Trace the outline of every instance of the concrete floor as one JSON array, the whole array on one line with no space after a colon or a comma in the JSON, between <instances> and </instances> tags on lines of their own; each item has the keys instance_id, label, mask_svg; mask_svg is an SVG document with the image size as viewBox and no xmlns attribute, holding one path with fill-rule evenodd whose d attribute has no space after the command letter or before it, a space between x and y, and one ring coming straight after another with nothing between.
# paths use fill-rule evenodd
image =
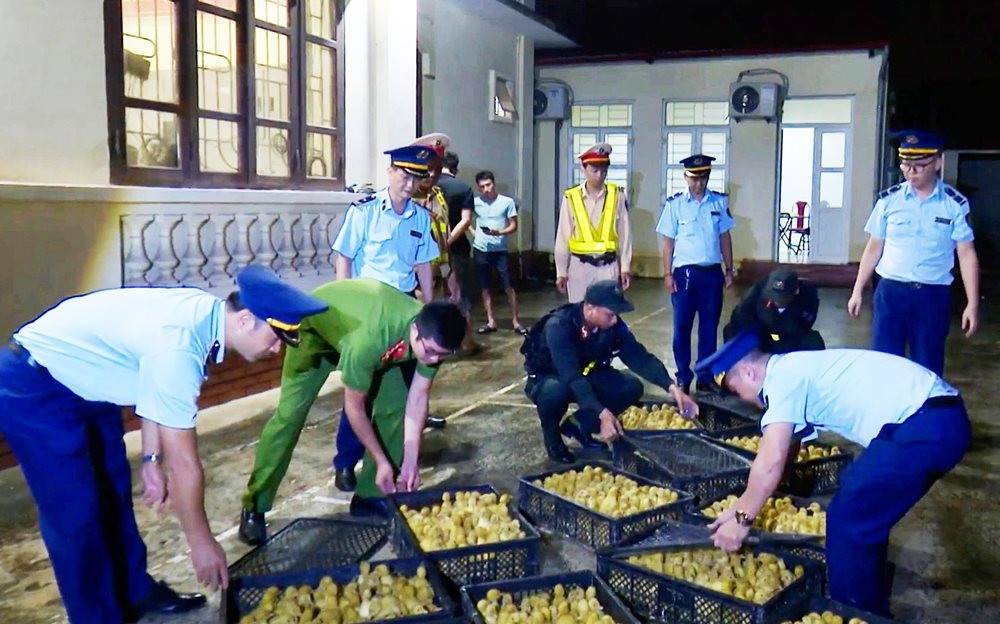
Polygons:
<instances>
[{"instance_id":1,"label":"concrete floor","mask_svg":"<svg viewBox=\"0 0 1000 624\"><path fill-rule=\"evenodd\" d=\"M1000 622L1000 520L996 501L1000 491L1000 421L995 408L1000 399L997 383L1000 361L1000 314L986 307L982 330L970 341L954 330L949 340L948 379L962 390L974 422L974 445L961 465L939 483L893 532L891 556L897 565L893 610L904 621L936 623ZM519 352L520 337L506 330L481 339L489 348L481 354L444 366L432 394L432 412L450 418L446 431L427 433L422 461L425 485L490 483L500 490L515 493L518 476L551 469L541 445L536 416L522 391L524 376ZM18 469L0 472L0 623L34 624L66 621L39 532L34 507ZM200 448L207 475L207 509L212 524L232 563L250 550L236 539L240 496L253 460L258 433L274 407L276 391L209 410L199 418ZM273 512L268 515L273 533L297 517L318 517L346 513L349 497L333 488L330 461L341 397L334 387L316 403ZM183 591L197 590L182 535L172 515L159 516L140 505L136 513L149 549L149 572ZM657 280L639 280L630 294L638 309L625 318L641 340L673 369L670 347L671 311ZM868 346L870 316L854 322L846 315L847 290L821 289L822 306L817 325L830 346ZM558 537L544 546L543 572L593 567L592 552ZM532 322L560 302L555 292L547 289L521 294L524 322ZM217 593L206 608L179 618L146 618L143 622L206 623L219 621ZM739 288L726 293L725 316L741 293ZM498 321L503 328L510 325L501 305ZM377 557L392 556L388 546Z\"/></svg>"}]
</instances>

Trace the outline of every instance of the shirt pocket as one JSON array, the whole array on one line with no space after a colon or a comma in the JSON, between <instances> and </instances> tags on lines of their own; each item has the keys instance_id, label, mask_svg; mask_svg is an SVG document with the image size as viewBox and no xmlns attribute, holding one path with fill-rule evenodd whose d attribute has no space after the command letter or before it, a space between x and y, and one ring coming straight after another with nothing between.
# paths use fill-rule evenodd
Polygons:
<instances>
[{"instance_id":1,"label":"shirt pocket","mask_svg":"<svg viewBox=\"0 0 1000 624\"><path fill-rule=\"evenodd\" d=\"M698 235L698 224L696 218L687 218L689 219L680 218L678 221L678 233L679 237L693 237Z\"/></svg>"},{"instance_id":2,"label":"shirt pocket","mask_svg":"<svg viewBox=\"0 0 1000 624\"><path fill-rule=\"evenodd\" d=\"M394 231L375 231L370 237L372 253L389 257L397 257L399 261L408 266L414 266L420 239L410 234L411 229L405 226L401 226Z\"/></svg>"},{"instance_id":3,"label":"shirt pocket","mask_svg":"<svg viewBox=\"0 0 1000 624\"><path fill-rule=\"evenodd\" d=\"M886 220L886 237L902 237L909 238L916 235L917 225L916 221L909 216L896 214L898 215L889 215Z\"/></svg>"},{"instance_id":4,"label":"shirt pocket","mask_svg":"<svg viewBox=\"0 0 1000 624\"><path fill-rule=\"evenodd\" d=\"M924 224L923 231L927 233L927 239L935 244L947 245L951 240L951 235L953 227L953 221L951 217L943 216L939 215L935 216L928 216Z\"/></svg>"}]
</instances>

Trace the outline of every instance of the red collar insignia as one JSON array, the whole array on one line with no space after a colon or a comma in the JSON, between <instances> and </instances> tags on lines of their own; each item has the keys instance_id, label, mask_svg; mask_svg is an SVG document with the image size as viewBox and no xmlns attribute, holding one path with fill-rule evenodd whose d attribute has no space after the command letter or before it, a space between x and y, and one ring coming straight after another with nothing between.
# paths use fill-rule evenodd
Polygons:
<instances>
[{"instance_id":1,"label":"red collar insignia","mask_svg":"<svg viewBox=\"0 0 1000 624\"><path fill-rule=\"evenodd\" d=\"M395 361L403 359L406 355L408 350L407 344L404 339L400 339L386 350L382 355L380 359L381 363L386 363L390 361Z\"/></svg>"}]
</instances>

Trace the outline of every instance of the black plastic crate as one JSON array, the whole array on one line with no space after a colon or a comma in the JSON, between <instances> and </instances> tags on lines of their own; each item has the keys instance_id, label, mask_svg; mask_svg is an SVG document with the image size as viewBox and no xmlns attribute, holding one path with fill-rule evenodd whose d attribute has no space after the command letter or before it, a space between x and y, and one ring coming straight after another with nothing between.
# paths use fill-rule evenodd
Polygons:
<instances>
[{"instance_id":1,"label":"black plastic crate","mask_svg":"<svg viewBox=\"0 0 1000 624\"><path fill-rule=\"evenodd\" d=\"M436 488L414 492L392 494L388 496L393 506L393 516L392 545L401 556L425 556L435 563L455 594L462 585L537 575L539 570L540 535L511 504L507 506L511 517L518 520L525 537L514 540L442 550L423 552L399 507L405 505L412 509L420 509L440 503L443 493L470 492L493 493L500 497L499 493L490 485L469 486Z\"/></svg>"},{"instance_id":2,"label":"black plastic crate","mask_svg":"<svg viewBox=\"0 0 1000 624\"><path fill-rule=\"evenodd\" d=\"M703 524L710 524L714 520L702 512L715 502L722 500L731 495L740 496L745 489L741 487L730 491L720 493L709 499L705 499L690 507L686 513L686 519L692 523ZM786 538L790 540L821 541L825 537L809 534L768 532L755 528L754 532L762 536L772 536L776 538ZM824 512L826 507L824 502L814 498L802 497L786 494L779 491L772 494L771 498L789 498L794 505L800 508L807 507L813 503L817 503Z\"/></svg>"},{"instance_id":3,"label":"black plastic crate","mask_svg":"<svg viewBox=\"0 0 1000 624\"><path fill-rule=\"evenodd\" d=\"M818 597L811 600L807 608L799 617L813 612L822 614L826 610L842 617L845 624L852 618L859 618L867 624L895 624L900 621L873 614L856 608L827 598ZM792 620L797 622L798 618Z\"/></svg>"},{"instance_id":4,"label":"black plastic crate","mask_svg":"<svg viewBox=\"0 0 1000 624\"><path fill-rule=\"evenodd\" d=\"M268 587L276 586L282 589L293 586L309 585L315 588L324 576L329 576L339 585L348 583L360 575L360 564L351 564L342 566L275 574L231 578L229 586L223 595L220 612L222 624L236 624L243 616L247 615L256 608ZM434 601L441 611L425 615L404 617L379 621L395 624L415 624L421 622L436 622L454 619L457 612L457 606L450 598L445 584L431 563L422 558L416 557L369 562L373 566L385 564L392 573L413 576L422 564L427 571L427 578L435 593Z\"/></svg>"},{"instance_id":5,"label":"black plastic crate","mask_svg":"<svg viewBox=\"0 0 1000 624\"><path fill-rule=\"evenodd\" d=\"M721 447L700 434L687 432L636 437L625 434L613 446L613 462L615 467L623 470L692 494L696 501L710 498L722 492L745 486L749 473L750 461L744 457Z\"/></svg>"},{"instance_id":6,"label":"black plastic crate","mask_svg":"<svg viewBox=\"0 0 1000 624\"><path fill-rule=\"evenodd\" d=\"M386 540L389 528L387 524L377 524L349 519L299 518L228 567L230 577L261 576L329 568L358 562L371 556Z\"/></svg>"},{"instance_id":7,"label":"black plastic crate","mask_svg":"<svg viewBox=\"0 0 1000 624\"><path fill-rule=\"evenodd\" d=\"M681 520L693 497L688 493L672 488L679 495L676 502L628 516L617 518L604 514L535 484L532 482L572 470L582 471L586 466L599 467L610 474L628 477L640 485L666 487L656 482L616 468L605 462L587 462L557 470L520 478L518 493L518 507L536 525L577 540L595 549L614 545L632 536L646 533L667 520Z\"/></svg>"},{"instance_id":8,"label":"black plastic crate","mask_svg":"<svg viewBox=\"0 0 1000 624\"><path fill-rule=\"evenodd\" d=\"M691 428L665 429L623 429L628 435L640 436L675 433L688 432L688 433L702 431L703 425L700 419L692 419L691 423L695 426ZM640 402L640 406L648 409L653 406L668 405L676 407L676 402L671 398L654 401L644 401ZM742 424L746 424L745 420Z\"/></svg>"},{"instance_id":9,"label":"black plastic crate","mask_svg":"<svg viewBox=\"0 0 1000 624\"><path fill-rule=\"evenodd\" d=\"M794 462L784 473L779 488L792 494L803 496L818 496L832 493L839 489L841 473L853 462L853 455L839 447L840 453L832 456ZM717 432L710 434L718 444L751 460L756 457L756 453L725 442L723 438L762 436L758 426L751 425L744 428L721 433ZM805 444L829 449L834 445L813 441Z\"/></svg>"},{"instance_id":10,"label":"black plastic crate","mask_svg":"<svg viewBox=\"0 0 1000 624\"><path fill-rule=\"evenodd\" d=\"M821 581L821 595L828 596L829 586L827 572L825 542L791 539L785 536L772 536L760 532L762 542L778 551L789 554L793 556L812 561L816 564L819 570Z\"/></svg>"},{"instance_id":11,"label":"black plastic crate","mask_svg":"<svg viewBox=\"0 0 1000 624\"><path fill-rule=\"evenodd\" d=\"M702 548L714 548L710 541L699 545L690 544L667 546L626 548L599 554L597 566L598 573L640 618L671 624L767 624L792 619L802 613L811 598L820 595L820 573L814 562L798 558L765 545L748 546L744 549L757 554L768 552L781 557L789 569L801 564L806 572L762 605L746 601L673 577L658 573L627 561L629 556L654 551L672 551Z\"/></svg>"},{"instance_id":12,"label":"black plastic crate","mask_svg":"<svg viewBox=\"0 0 1000 624\"><path fill-rule=\"evenodd\" d=\"M596 597L607 615L611 616L617 624L639 624L639 620L634 616L621 600L600 577L592 571L578 571L551 575L464 586L462 590L462 608L467 617L476 624L485 624L485 620L476 607L478 601L485 598L488 591L492 589L511 594L517 604L523 598L539 592L551 592L555 585L561 584L568 590L577 587L587 588L594 585L596 592Z\"/></svg>"}]
</instances>

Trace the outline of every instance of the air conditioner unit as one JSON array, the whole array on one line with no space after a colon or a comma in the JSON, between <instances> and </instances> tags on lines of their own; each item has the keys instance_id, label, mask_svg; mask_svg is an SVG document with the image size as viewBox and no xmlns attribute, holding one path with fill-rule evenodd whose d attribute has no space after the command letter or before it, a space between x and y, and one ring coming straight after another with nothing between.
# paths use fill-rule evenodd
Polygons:
<instances>
[{"instance_id":1,"label":"air conditioner unit","mask_svg":"<svg viewBox=\"0 0 1000 624\"><path fill-rule=\"evenodd\" d=\"M779 117L784 94L782 85L768 82L735 82L730 84L730 118L737 122L747 119L764 119L768 121L775 120Z\"/></svg>"},{"instance_id":2,"label":"air conditioner unit","mask_svg":"<svg viewBox=\"0 0 1000 624\"><path fill-rule=\"evenodd\" d=\"M535 86L534 95L534 120L563 120L569 117L570 107L568 87L560 84L543 84Z\"/></svg>"}]
</instances>

